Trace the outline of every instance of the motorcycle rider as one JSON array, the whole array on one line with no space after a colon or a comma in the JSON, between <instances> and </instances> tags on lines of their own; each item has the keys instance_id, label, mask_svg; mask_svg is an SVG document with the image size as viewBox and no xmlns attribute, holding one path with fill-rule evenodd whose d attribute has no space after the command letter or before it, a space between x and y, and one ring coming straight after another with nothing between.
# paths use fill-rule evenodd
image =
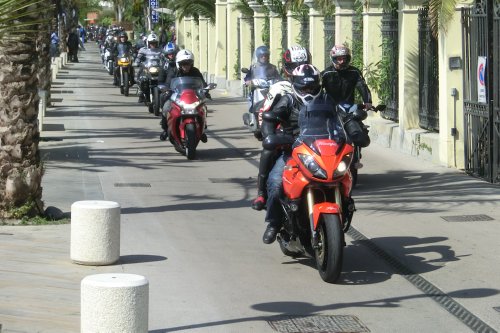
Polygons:
<instances>
[{"instance_id":1,"label":"motorcycle rider","mask_svg":"<svg viewBox=\"0 0 500 333\"><path fill-rule=\"evenodd\" d=\"M305 129L299 128L301 118L307 105L314 103L320 103L332 106L332 116L336 120L334 125L337 132L346 134L348 142L356 144L343 129L343 115L339 115L330 96L322 89L320 72L313 65L305 64L296 68L292 73L292 93L288 93L281 98L272 110L264 113L262 129L267 137L263 143L263 151L261 155L272 167L269 174L267 194L268 194L266 220L268 224L263 235L263 243L268 244L273 243L284 219L284 214L280 200L282 193L282 177L286 163L290 156L290 151L280 151L276 159L271 149L280 141L279 135L287 135L296 139L300 131ZM354 209L354 201L349 197L343 204L343 210L347 212L346 218L351 220ZM271 151L271 154L263 154L267 151ZM276 129L279 124L281 129ZM349 205L353 209L348 209Z\"/></svg>"},{"instance_id":2,"label":"motorcycle rider","mask_svg":"<svg viewBox=\"0 0 500 333\"><path fill-rule=\"evenodd\" d=\"M275 79L277 80L281 80L279 73L275 65L274 65L269 62L270 52L267 46L262 45L257 48L254 53L254 57L253 62L245 76L244 81L246 85L251 87L252 79L254 79L256 75L261 77L263 72L266 79L271 80ZM249 109L250 111L252 107L253 97L253 93L254 89L252 87L248 97L250 102Z\"/></svg>"},{"instance_id":3,"label":"motorcycle rider","mask_svg":"<svg viewBox=\"0 0 500 333\"><path fill-rule=\"evenodd\" d=\"M331 65L321 72L323 86L325 90L336 103L346 102L350 104L354 104L354 97L355 89L357 89L361 96L365 105L366 109L370 109L372 105L372 98L371 93L360 70L350 64L351 58L351 52L349 48L342 45L334 45L330 51Z\"/></svg>"},{"instance_id":4,"label":"motorcycle rider","mask_svg":"<svg viewBox=\"0 0 500 333\"><path fill-rule=\"evenodd\" d=\"M176 67L176 55L178 51L178 49L176 45L172 42L168 42L165 46L163 50L164 50L164 53L167 60L164 67L164 70L167 71Z\"/></svg>"},{"instance_id":5,"label":"motorcycle rider","mask_svg":"<svg viewBox=\"0 0 500 333\"><path fill-rule=\"evenodd\" d=\"M146 59L151 58L156 58L160 59L160 63L164 63L164 58L161 50L158 46L159 41L157 35L152 33L147 36L147 46L140 49L137 55L134 66L139 66L139 68L136 81L140 83L140 91L139 96L138 103L144 103L146 96L150 96L147 94L148 86L146 78L142 76L143 70L141 65Z\"/></svg>"},{"instance_id":6,"label":"motorcycle rider","mask_svg":"<svg viewBox=\"0 0 500 333\"><path fill-rule=\"evenodd\" d=\"M115 69L117 65L117 61L120 56L125 55L131 56L132 54L133 47L130 41L128 41L128 35L124 30L119 34L117 43L113 44L112 53L115 63ZM119 71L115 71L114 76L114 80L113 84L118 86L119 82L118 75L119 77ZM131 84L133 85L135 83L133 66L131 67L130 72Z\"/></svg>"},{"instance_id":7,"label":"motorcycle rider","mask_svg":"<svg viewBox=\"0 0 500 333\"><path fill-rule=\"evenodd\" d=\"M270 111L284 95L288 93L292 93L292 73L298 66L311 63L311 54L307 49L299 45L294 45L287 49L283 54L283 66L282 70L287 81L280 81L272 85L269 90L268 99L272 98L271 104L268 108ZM267 194L266 188L268 175L271 167L268 160L270 157L260 157L259 173L257 177L257 185L258 189L257 196L252 203L252 208L259 211L265 207ZM275 152L265 150L261 153L264 155L270 155Z\"/></svg>"},{"instance_id":8,"label":"motorcycle rider","mask_svg":"<svg viewBox=\"0 0 500 333\"><path fill-rule=\"evenodd\" d=\"M321 73L324 89L334 101L336 104L343 103L354 104L355 90L357 90L361 96L365 106L365 110L369 110L372 106L372 98L371 93L360 70L350 64L351 58L351 52L349 48L342 45L334 45L330 52L330 56L332 64ZM352 139L360 144L357 146L364 147L369 146L370 140L367 129L366 131L361 119L351 119L353 122L346 122L346 130Z\"/></svg>"},{"instance_id":9,"label":"motorcycle rider","mask_svg":"<svg viewBox=\"0 0 500 333\"><path fill-rule=\"evenodd\" d=\"M164 81L162 76L159 77L159 82L163 82L166 87L170 89L170 84L173 79L177 77L185 77L183 76L197 77L201 78L204 87L208 86L200 70L194 66L194 56L192 52L186 49L177 51L176 58L176 67L169 69L166 73ZM160 105L163 105L162 109L160 125L161 125L163 131L160 135L160 140L165 141L168 137L168 128L166 118L171 109L171 102L169 98L172 94L172 90L168 90L166 93L162 94ZM209 99L211 99L210 93L206 92L205 96ZM202 139L203 142L208 141L205 134Z\"/></svg>"}]
</instances>

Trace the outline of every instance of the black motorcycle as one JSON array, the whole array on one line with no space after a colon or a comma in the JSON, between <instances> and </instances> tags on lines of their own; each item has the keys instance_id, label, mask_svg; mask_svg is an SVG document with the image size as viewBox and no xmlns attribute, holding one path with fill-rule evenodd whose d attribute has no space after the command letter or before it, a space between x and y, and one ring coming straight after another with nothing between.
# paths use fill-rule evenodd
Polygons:
<instances>
[{"instance_id":1,"label":"black motorcycle","mask_svg":"<svg viewBox=\"0 0 500 333\"><path fill-rule=\"evenodd\" d=\"M160 58L147 58L142 64L141 84L145 95L145 104L148 108L148 111L156 116L160 116L160 90L158 86L158 78L162 66Z\"/></svg>"}]
</instances>

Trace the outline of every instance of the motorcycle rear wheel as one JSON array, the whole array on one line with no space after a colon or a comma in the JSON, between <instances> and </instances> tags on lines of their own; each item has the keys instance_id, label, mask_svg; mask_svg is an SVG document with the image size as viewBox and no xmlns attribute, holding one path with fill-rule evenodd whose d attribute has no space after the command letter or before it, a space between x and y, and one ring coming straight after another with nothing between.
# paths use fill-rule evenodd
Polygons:
<instances>
[{"instance_id":1,"label":"motorcycle rear wheel","mask_svg":"<svg viewBox=\"0 0 500 333\"><path fill-rule=\"evenodd\" d=\"M191 160L195 159L196 155L196 129L195 124L191 123L185 126L185 153L188 159Z\"/></svg>"},{"instance_id":2,"label":"motorcycle rear wheel","mask_svg":"<svg viewBox=\"0 0 500 333\"><path fill-rule=\"evenodd\" d=\"M317 268L321 277L325 282L332 283L336 282L340 275L342 270L344 239L344 235L341 226L341 221L337 215L329 214L323 214L317 230L318 234L318 248L315 249L315 255Z\"/></svg>"}]
</instances>

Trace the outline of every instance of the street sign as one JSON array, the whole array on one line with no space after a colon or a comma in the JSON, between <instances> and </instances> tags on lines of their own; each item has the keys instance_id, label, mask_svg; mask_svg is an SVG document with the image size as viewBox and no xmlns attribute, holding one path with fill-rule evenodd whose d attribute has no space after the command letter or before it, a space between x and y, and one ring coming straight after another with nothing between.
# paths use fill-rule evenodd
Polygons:
<instances>
[{"instance_id":1,"label":"street sign","mask_svg":"<svg viewBox=\"0 0 500 333\"><path fill-rule=\"evenodd\" d=\"M151 14L152 22L154 23L158 23L159 21L159 13L157 11L153 10L152 9Z\"/></svg>"},{"instance_id":2,"label":"street sign","mask_svg":"<svg viewBox=\"0 0 500 333\"><path fill-rule=\"evenodd\" d=\"M486 82L486 74L487 58L482 56L481 55L478 59L477 75L478 101L480 103L487 103Z\"/></svg>"},{"instance_id":3,"label":"street sign","mask_svg":"<svg viewBox=\"0 0 500 333\"><path fill-rule=\"evenodd\" d=\"M150 3L150 7L153 9L158 8L159 6L158 0L150 0L149 3Z\"/></svg>"}]
</instances>

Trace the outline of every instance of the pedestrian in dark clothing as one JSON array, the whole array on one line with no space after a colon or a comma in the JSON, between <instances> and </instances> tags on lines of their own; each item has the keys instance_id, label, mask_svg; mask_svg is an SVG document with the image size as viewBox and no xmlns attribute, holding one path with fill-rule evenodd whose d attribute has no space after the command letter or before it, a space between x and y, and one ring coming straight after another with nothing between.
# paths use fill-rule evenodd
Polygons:
<instances>
[{"instance_id":1,"label":"pedestrian in dark clothing","mask_svg":"<svg viewBox=\"0 0 500 333\"><path fill-rule=\"evenodd\" d=\"M68 37L67 43L68 49L68 53L69 61L74 62L79 62L78 59L78 50L80 42L80 41L77 29L76 30L71 32Z\"/></svg>"}]
</instances>

